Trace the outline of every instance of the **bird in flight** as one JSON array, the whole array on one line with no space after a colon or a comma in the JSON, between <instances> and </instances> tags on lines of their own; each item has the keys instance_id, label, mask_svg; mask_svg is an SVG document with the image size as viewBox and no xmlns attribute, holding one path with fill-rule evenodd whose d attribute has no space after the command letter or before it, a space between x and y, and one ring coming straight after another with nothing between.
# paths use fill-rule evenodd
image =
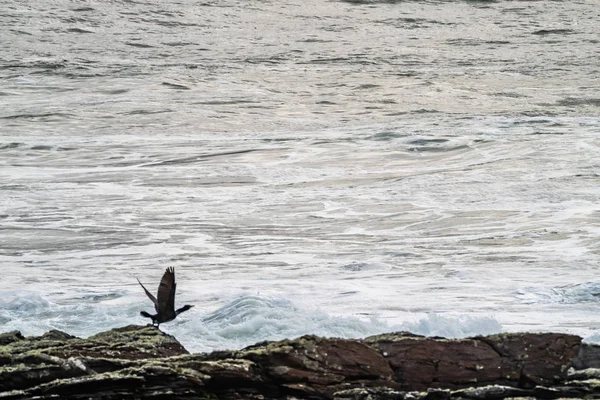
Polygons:
<instances>
[{"instance_id":1,"label":"bird in flight","mask_svg":"<svg viewBox=\"0 0 600 400\"><path fill-rule=\"evenodd\" d=\"M177 315L192 308L194 305L186 305L176 310L174 305L176 288L175 273L173 266L166 269L158 288L157 297L151 294L138 279L138 282L142 287L147 295L154 304L156 312L154 315L144 311L139 312L144 317L152 319L152 324L158 326L162 323L171 321L175 319Z\"/></svg>"}]
</instances>

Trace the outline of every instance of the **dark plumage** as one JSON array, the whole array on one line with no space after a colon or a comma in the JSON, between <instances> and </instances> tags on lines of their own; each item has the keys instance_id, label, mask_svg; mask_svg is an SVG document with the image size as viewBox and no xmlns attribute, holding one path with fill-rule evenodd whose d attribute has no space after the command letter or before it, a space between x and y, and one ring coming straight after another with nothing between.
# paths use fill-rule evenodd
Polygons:
<instances>
[{"instance_id":1,"label":"dark plumage","mask_svg":"<svg viewBox=\"0 0 600 400\"><path fill-rule=\"evenodd\" d=\"M156 297L150 293L138 279L138 282L142 287L147 295L154 304L156 312L155 316L144 311L139 312L143 316L152 319L152 324L158 327L161 323L171 321L175 319L177 315L192 308L194 305L186 305L176 310L174 306L176 286L175 279L175 272L173 267L166 268L166 270L161 280Z\"/></svg>"}]
</instances>

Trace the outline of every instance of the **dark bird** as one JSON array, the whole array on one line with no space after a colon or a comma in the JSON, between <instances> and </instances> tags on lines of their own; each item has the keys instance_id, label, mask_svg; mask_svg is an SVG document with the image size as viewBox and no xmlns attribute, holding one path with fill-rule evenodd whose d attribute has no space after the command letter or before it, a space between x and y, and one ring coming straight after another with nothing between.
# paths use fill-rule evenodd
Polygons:
<instances>
[{"instance_id":1,"label":"dark bird","mask_svg":"<svg viewBox=\"0 0 600 400\"><path fill-rule=\"evenodd\" d=\"M144 311L139 312L143 316L152 319L152 324L158 327L161 323L171 321L175 319L177 315L192 308L194 305L186 305L176 310L174 305L176 288L175 273L173 266L166 269L166 270L161 280L156 297L150 293L138 279L138 282L142 287L147 295L154 304L156 312L155 316Z\"/></svg>"}]
</instances>

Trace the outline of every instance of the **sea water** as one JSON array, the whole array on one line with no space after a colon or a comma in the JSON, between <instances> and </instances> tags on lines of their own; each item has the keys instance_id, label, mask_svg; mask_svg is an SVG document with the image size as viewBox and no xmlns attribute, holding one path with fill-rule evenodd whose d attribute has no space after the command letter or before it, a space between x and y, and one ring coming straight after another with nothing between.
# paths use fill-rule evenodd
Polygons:
<instances>
[{"instance_id":1,"label":"sea water","mask_svg":"<svg viewBox=\"0 0 600 400\"><path fill-rule=\"evenodd\" d=\"M136 278L154 292L167 266L177 268L177 305L192 304L196 307L160 328L175 335L190 351L240 348L253 342L310 334L360 338L385 331L408 330L421 334L459 337L503 331L558 331L578 334L590 341L600 341L600 281L597 276L600 247L600 79L598 11L597 1L354 1L294 0L249 2L228 0L132 1L0 0L0 332L17 329L30 336L56 328L81 337L128 324L146 324L139 310L153 311Z\"/></svg>"}]
</instances>

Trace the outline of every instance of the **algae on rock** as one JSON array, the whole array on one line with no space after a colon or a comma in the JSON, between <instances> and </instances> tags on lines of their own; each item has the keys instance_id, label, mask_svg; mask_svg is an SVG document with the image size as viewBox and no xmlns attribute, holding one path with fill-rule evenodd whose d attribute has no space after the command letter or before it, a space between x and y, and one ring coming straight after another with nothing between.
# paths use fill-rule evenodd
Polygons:
<instances>
[{"instance_id":1,"label":"algae on rock","mask_svg":"<svg viewBox=\"0 0 600 400\"><path fill-rule=\"evenodd\" d=\"M190 354L177 340L154 327L130 325L81 339L59 331L51 331L39 337L24 337L17 331L0 334L0 399L159 399L290 400L294 399L383 400L436 400L467 399L494 400L522 396L551 399L561 397L594 397L600 394L600 370L589 369L566 374L576 358L583 365L594 365L595 348L587 355L579 353L590 346L582 346L580 337L561 334L505 334L456 340L423 337L404 332L378 335L361 340L316 337L312 335L272 342L263 342L237 351L218 351L208 354Z\"/></svg>"}]
</instances>

